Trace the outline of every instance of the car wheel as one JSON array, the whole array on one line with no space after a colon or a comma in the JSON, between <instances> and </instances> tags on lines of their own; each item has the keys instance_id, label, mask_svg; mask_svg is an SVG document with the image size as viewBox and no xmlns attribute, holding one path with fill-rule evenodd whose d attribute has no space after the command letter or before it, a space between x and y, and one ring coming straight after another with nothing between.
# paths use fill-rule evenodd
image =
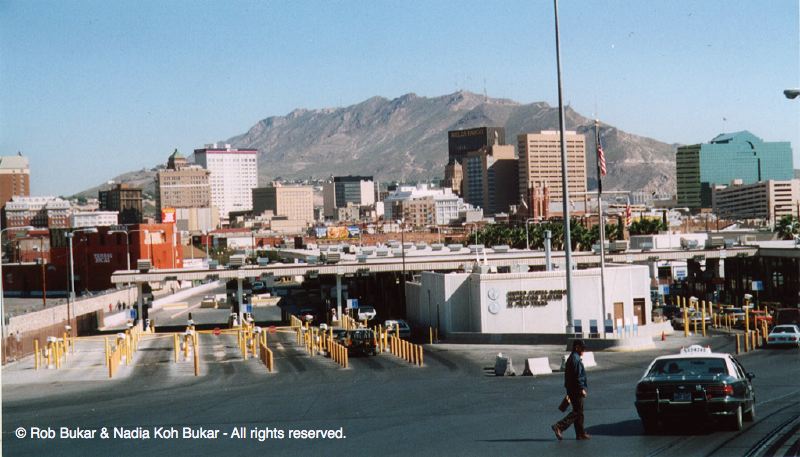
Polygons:
<instances>
[{"instance_id":1,"label":"car wheel","mask_svg":"<svg viewBox=\"0 0 800 457\"><path fill-rule=\"evenodd\" d=\"M750 410L745 413L743 417L745 421L751 422L755 421L756 417L756 410L755 401L754 399L750 409Z\"/></svg>"},{"instance_id":2,"label":"car wheel","mask_svg":"<svg viewBox=\"0 0 800 457\"><path fill-rule=\"evenodd\" d=\"M643 418L641 419L643 430L646 435L652 435L658 431L658 418L649 418L645 419Z\"/></svg>"},{"instance_id":3,"label":"car wheel","mask_svg":"<svg viewBox=\"0 0 800 457\"><path fill-rule=\"evenodd\" d=\"M730 430L734 431L738 431L742 430L743 426L743 420L742 407L741 405L737 407L735 412L732 416L728 418L729 420L729 426Z\"/></svg>"}]
</instances>

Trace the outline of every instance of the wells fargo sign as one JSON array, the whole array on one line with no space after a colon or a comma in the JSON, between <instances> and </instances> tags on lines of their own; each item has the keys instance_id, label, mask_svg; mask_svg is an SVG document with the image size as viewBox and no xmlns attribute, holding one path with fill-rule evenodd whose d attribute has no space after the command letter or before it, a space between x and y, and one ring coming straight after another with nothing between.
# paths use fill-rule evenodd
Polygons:
<instances>
[{"instance_id":1,"label":"wells fargo sign","mask_svg":"<svg viewBox=\"0 0 800 457\"><path fill-rule=\"evenodd\" d=\"M561 300L566 293L566 290L527 290L525 291L511 291L507 292L506 300L508 308L516 307L547 306L549 302Z\"/></svg>"}]
</instances>

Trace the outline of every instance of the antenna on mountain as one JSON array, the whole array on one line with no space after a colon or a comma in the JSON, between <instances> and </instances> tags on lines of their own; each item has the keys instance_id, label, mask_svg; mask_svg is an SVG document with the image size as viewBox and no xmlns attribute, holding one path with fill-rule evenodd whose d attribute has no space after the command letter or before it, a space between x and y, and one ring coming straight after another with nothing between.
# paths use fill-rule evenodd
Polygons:
<instances>
[{"instance_id":1,"label":"antenna on mountain","mask_svg":"<svg viewBox=\"0 0 800 457\"><path fill-rule=\"evenodd\" d=\"M488 98L486 86L486 78L484 78L483 81L483 86L484 102L487 103L488 103Z\"/></svg>"}]
</instances>

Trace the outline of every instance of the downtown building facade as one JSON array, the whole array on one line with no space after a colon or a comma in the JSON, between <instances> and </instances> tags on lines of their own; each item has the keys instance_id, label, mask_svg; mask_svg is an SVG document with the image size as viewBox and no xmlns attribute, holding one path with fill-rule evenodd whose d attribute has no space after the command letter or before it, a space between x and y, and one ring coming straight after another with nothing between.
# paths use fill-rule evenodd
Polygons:
<instances>
[{"instance_id":1,"label":"downtown building facade","mask_svg":"<svg viewBox=\"0 0 800 457\"><path fill-rule=\"evenodd\" d=\"M28 159L20 154L13 156L0 156L0 209L14 196L30 196L30 172Z\"/></svg>"},{"instance_id":2,"label":"downtown building facade","mask_svg":"<svg viewBox=\"0 0 800 457\"><path fill-rule=\"evenodd\" d=\"M253 189L253 215L260 215L267 211L271 211L273 216L277 216L293 221L299 221L306 224L314 222L313 187L309 186L283 185L276 183L271 186Z\"/></svg>"},{"instance_id":3,"label":"downtown building facade","mask_svg":"<svg viewBox=\"0 0 800 457\"><path fill-rule=\"evenodd\" d=\"M387 195L384 200L384 221L394 221L403 219L406 224L416 227L422 227L436 225L447 225L461 220L466 211L474 211L474 207L465 202L462 198L452 192L450 188L438 189L431 189L424 185L417 186L401 186Z\"/></svg>"},{"instance_id":4,"label":"downtown building facade","mask_svg":"<svg viewBox=\"0 0 800 457\"><path fill-rule=\"evenodd\" d=\"M484 147L489 147L495 145L505 145L505 129L501 127L488 127L485 126L476 128L448 131L448 164L455 163L462 163L469 152L476 151Z\"/></svg>"},{"instance_id":5,"label":"downtown building facade","mask_svg":"<svg viewBox=\"0 0 800 457\"><path fill-rule=\"evenodd\" d=\"M219 143L208 144L202 149L195 149L194 154L196 163L210 172L209 176L211 205L217 208L221 220L228 221L231 212L248 212L253 209L252 196L252 189L258 187L258 170L257 157L258 151L254 149L241 149L231 148L230 143L220 147Z\"/></svg>"},{"instance_id":6,"label":"downtown building facade","mask_svg":"<svg viewBox=\"0 0 800 457\"><path fill-rule=\"evenodd\" d=\"M102 211L115 211L119 213L119 224L140 224L143 220L143 214L142 189L128 184L117 184L110 189L103 191L99 191L98 195L99 203L99 209Z\"/></svg>"},{"instance_id":7,"label":"downtown building facade","mask_svg":"<svg viewBox=\"0 0 800 457\"><path fill-rule=\"evenodd\" d=\"M535 189L548 188L548 202L563 202L562 184L560 131L554 131L546 130L539 133L530 133L518 135L519 171L519 194L528 201L533 201ZM585 150L585 137L573 131L565 131L565 139L567 158L567 184L570 195L585 194L587 188L586 179Z\"/></svg>"},{"instance_id":8,"label":"downtown building facade","mask_svg":"<svg viewBox=\"0 0 800 457\"><path fill-rule=\"evenodd\" d=\"M518 204L518 164L513 145L503 145L495 144L489 147L484 146L477 150L467 153L462 162L463 173L462 190L462 196L465 202L471 205L483 208L485 214L490 215L508 211L510 205Z\"/></svg>"},{"instance_id":9,"label":"downtown building facade","mask_svg":"<svg viewBox=\"0 0 800 457\"><path fill-rule=\"evenodd\" d=\"M743 180L737 178L728 186L715 185L712 194L712 206L714 214L721 218L730 219L760 219L774 225L778 219L784 216L798 216L798 204L800 204L800 180L794 179L783 181L773 180L761 181L750 184L743 184Z\"/></svg>"},{"instance_id":10,"label":"downtown building facade","mask_svg":"<svg viewBox=\"0 0 800 457\"><path fill-rule=\"evenodd\" d=\"M767 142L747 131L742 131L718 135L708 143L678 147L676 155L677 205L695 210L712 207L712 193L715 185L725 185L735 180L740 180L743 185L772 180L785 181L793 179L792 149L789 142Z\"/></svg>"},{"instance_id":11,"label":"downtown building facade","mask_svg":"<svg viewBox=\"0 0 800 457\"><path fill-rule=\"evenodd\" d=\"M10 228L29 226L54 229L70 227L70 203L55 196L14 196L5 206L3 210L6 226Z\"/></svg>"},{"instance_id":12,"label":"downtown building facade","mask_svg":"<svg viewBox=\"0 0 800 457\"><path fill-rule=\"evenodd\" d=\"M359 207L374 206L375 202L375 184L372 176L336 176L330 181L323 184L323 196L324 216L327 218L337 218L337 208L347 208L349 203L349 205Z\"/></svg>"},{"instance_id":13,"label":"downtown building facade","mask_svg":"<svg viewBox=\"0 0 800 457\"><path fill-rule=\"evenodd\" d=\"M162 223L166 217L171 218L181 231L202 231L207 232L216 228L220 222L217 208L212 205L210 176L211 172L198 165L188 163L185 157L176 149L169 157L167 163L167 168L158 172L156 176L156 215Z\"/></svg>"}]
</instances>

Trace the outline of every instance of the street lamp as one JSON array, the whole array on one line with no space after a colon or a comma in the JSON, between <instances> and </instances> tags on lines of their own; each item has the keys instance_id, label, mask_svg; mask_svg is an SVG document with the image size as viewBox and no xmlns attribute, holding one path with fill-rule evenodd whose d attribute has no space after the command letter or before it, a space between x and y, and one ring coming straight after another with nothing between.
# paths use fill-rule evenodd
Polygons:
<instances>
[{"instance_id":1,"label":"street lamp","mask_svg":"<svg viewBox=\"0 0 800 457\"><path fill-rule=\"evenodd\" d=\"M71 312L70 310L71 304L74 304L75 298L74 271L73 242L74 234L78 232L91 233L98 233L96 226L83 229L78 229L65 233L69 244L70 266L70 291L67 303L67 323L71 328L72 320Z\"/></svg>"},{"instance_id":2,"label":"street lamp","mask_svg":"<svg viewBox=\"0 0 800 457\"><path fill-rule=\"evenodd\" d=\"M5 354L5 324L4 303L3 299L4 293L2 267L2 233L8 230L29 231L35 228L32 226L25 226L21 227L10 227L0 230L0 338L0 347L3 351L0 351L0 355L4 360Z\"/></svg>"},{"instance_id":3,"label":"street lamp","mask_svg":"<svg viewBox=\"0 0 800 457\"><path fill-rule=\"evenodd\" d=\"M800 97L800 88L796 88L794 89L787 89L783 91L784 94L787 99L796 99L799 95Z\"/></svg>"},{"instance_id":4,"label":"street lamp","mask_svg":"<svg viewBox=\"0 0 800 457\"><path fill-rule=\"evenodd\" d=\"M404 219L397 220L400 225L401 231L401 247L402 269L402 280L401 284L402 290L401 289L402 302L402 306L405 307L406 305L406 279L405 256L404 231Z\"/></svg>"},{"instance_id":5,"label":"street lamp","mask_svg":"<svg viewBox=\"0 0 800 457\"><path fill-rule=\"evenodd\" d=\"M525 222L526 236L526 250L530 250L529 239L529 223L530 221L534 221L537 219L533 218L527 218Z\"/></svg>"}]
</instances>

